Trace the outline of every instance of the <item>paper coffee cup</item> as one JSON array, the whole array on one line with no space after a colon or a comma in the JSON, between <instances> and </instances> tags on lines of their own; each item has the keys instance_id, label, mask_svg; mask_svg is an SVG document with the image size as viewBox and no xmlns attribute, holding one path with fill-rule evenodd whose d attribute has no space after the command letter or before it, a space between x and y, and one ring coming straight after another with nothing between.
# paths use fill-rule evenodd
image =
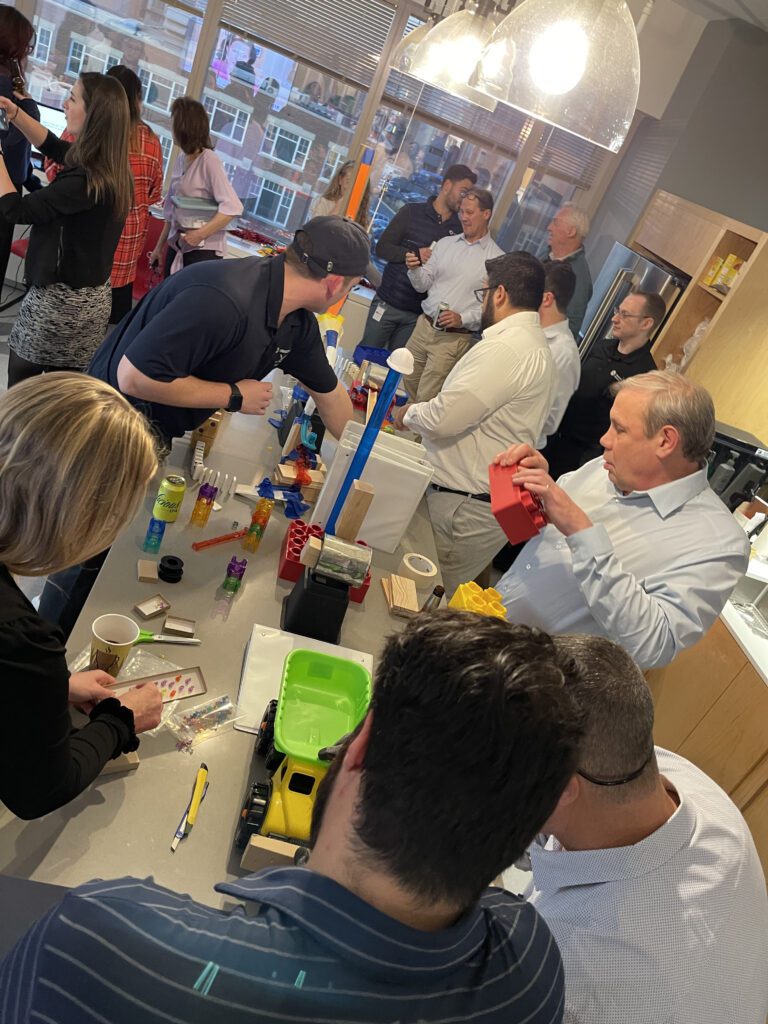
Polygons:
<instances>
[{"instance_id":1,"label":"paper coffee cup","mask_svg":"<svg viewBox=\"0 0 768 1024\"><path fill-rule=\"evenodd\" d=\"M95 619L92 626L90 669L100 669L116 677L123 665L132 647L139 637L139 627L131 618L117 614L106 614Z\"/></svg>"}]
</instances>

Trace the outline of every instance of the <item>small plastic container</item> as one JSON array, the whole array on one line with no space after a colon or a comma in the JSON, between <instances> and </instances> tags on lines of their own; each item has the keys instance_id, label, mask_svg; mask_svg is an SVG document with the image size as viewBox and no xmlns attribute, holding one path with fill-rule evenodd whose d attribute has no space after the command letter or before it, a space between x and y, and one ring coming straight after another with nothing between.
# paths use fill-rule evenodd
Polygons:
<instances>
[{"instance_id":1,"label":"small plastic container","mask_svg":"<svg viewBox=\"0 0 768 1024\"><path fill-rule=\"evenodd\" d=\"M227 696L221 696L206 701L191 708L187 708L174 714L168 719L167 726L176 738L178 751L190 752L200 743L232 728L235 722L244 716L242 709Z\"/></svg>"}]
</instances>

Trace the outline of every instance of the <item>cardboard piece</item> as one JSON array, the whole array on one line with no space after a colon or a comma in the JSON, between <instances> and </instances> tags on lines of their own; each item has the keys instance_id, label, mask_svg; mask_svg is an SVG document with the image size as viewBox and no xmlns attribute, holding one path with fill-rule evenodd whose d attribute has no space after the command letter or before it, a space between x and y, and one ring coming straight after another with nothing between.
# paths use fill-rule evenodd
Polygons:
<instances>
[{"instance_id":1,"label":"cardboard piece","mask_svg":"<svg viewBox=\"0 0 768 1024\"><path fill-rule=\"evenodd\" d=\"M152 597L138 603L134 607L134 611L145 620L167 612L171 607L170 602L158 593Z\"/></svg>"},{"instance_id":2,"label":"cardboard piece","mask_svg":"<svg viewBox=\"0 0 768 1024\"><path fill-rule=\"evenodd\" d=\"M163 628L162 632L167 634L185 637L194 637L196 629L196 621L178 617L167 616Z\"/></svg>"},{"instance_id":3,"label":"cardboard piece","mask_svg":"<svg viewBox=\"0 0 768 1024\"><path fill-rule=\"evenodd\" d=\"M137 562L137 574L139 582L156 582L158 579L158 571L157 562L149 559L139 559Z\"/></svg>"},{"instance_id":4,"label":"cardboard piece","mask_svg":"<svg viewBox=\"0 0 768 1024\"><path fill-rule=\"evenodd\" d=\"M348 496L343 506L336 525L336 536L346 541L355 542L360 532L363 522L374 497L375 491L372 485L358 480L354 480Z\"/></svg>"},{"instance_id":5,"label":"cardboard piece","mask_svg":"<svg viewBox=\"0 0 768 1024\"><path fill-rule=\"evenodd\" d=\"M296 844L259 835L253 835L250 839L242 855L240 865L242 869L252 872L258 871L268 867L280 867L293 866L295 854L299 848Z\"/></svg>"}]
</instances>

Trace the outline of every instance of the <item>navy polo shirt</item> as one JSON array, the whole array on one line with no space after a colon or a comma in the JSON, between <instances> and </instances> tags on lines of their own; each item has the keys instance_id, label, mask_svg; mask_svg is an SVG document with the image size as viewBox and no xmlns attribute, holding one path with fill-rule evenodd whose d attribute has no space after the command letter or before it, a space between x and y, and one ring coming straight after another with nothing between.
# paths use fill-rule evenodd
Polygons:
<instances>
[{"instance_id":1,"label":"navy polo shirt","mask_svg":"<svg viewBox=\"0 0 768 1024\"><path fill-rule=\"evenodd\" d=\"M180 271L153 290L120 323L94 354L88 372L119 390L116 371L124 355L138 371L161 383L192 376L211 382L232 384L245 379L262 379L277 366L299 379L306 388L323 394L334 390L338 381L328 363L315 315L301 308L287 315L278 327L284 284L284 256L206 261ZM214 409L179 408L125 396L147 416L159 433L167 437L179 436L203 423Z\"/></svg>"},{"instance_id":2,"label":"navy polo shirt","mask_svg":"<svg viewBox=\"0 0 768 1024\"><path fill-rule=\"evenodd\" d=\"M87 884L69 893L0 963L0 1014L4 1024L25 1024L33 1019L68 1024L105 1020L113 1024L367 1024L437 1024L559 1024L563 1016L564 985L561 958L548 927L532 905L501 890L491 889L451 927L435 932L417 931L387 916L334 881L306 868L273 868L215 888L251 905L252 917L240 907L226 911L205 906L153 883L129 878Z\"/></svg>"}]
</instances>

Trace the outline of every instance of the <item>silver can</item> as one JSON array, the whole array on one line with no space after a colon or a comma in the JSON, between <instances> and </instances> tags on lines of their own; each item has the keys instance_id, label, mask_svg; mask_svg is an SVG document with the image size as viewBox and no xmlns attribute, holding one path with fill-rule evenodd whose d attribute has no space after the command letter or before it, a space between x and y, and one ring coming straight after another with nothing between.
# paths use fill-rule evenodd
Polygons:
<instances>
[{"instance_id":1,"label":"silver can","mask_svg":"<svg viewBox=\"0 0 768 1024\"><path fill-rule=\"evenodd\" d=\"M450 308L449 304L445 302L441 302L438 306L436 316L435 315L433 326L435 330L443 331L446 329L438 324L439 319L442 313L448 311Z\"/></svg>"}]
</instances>

